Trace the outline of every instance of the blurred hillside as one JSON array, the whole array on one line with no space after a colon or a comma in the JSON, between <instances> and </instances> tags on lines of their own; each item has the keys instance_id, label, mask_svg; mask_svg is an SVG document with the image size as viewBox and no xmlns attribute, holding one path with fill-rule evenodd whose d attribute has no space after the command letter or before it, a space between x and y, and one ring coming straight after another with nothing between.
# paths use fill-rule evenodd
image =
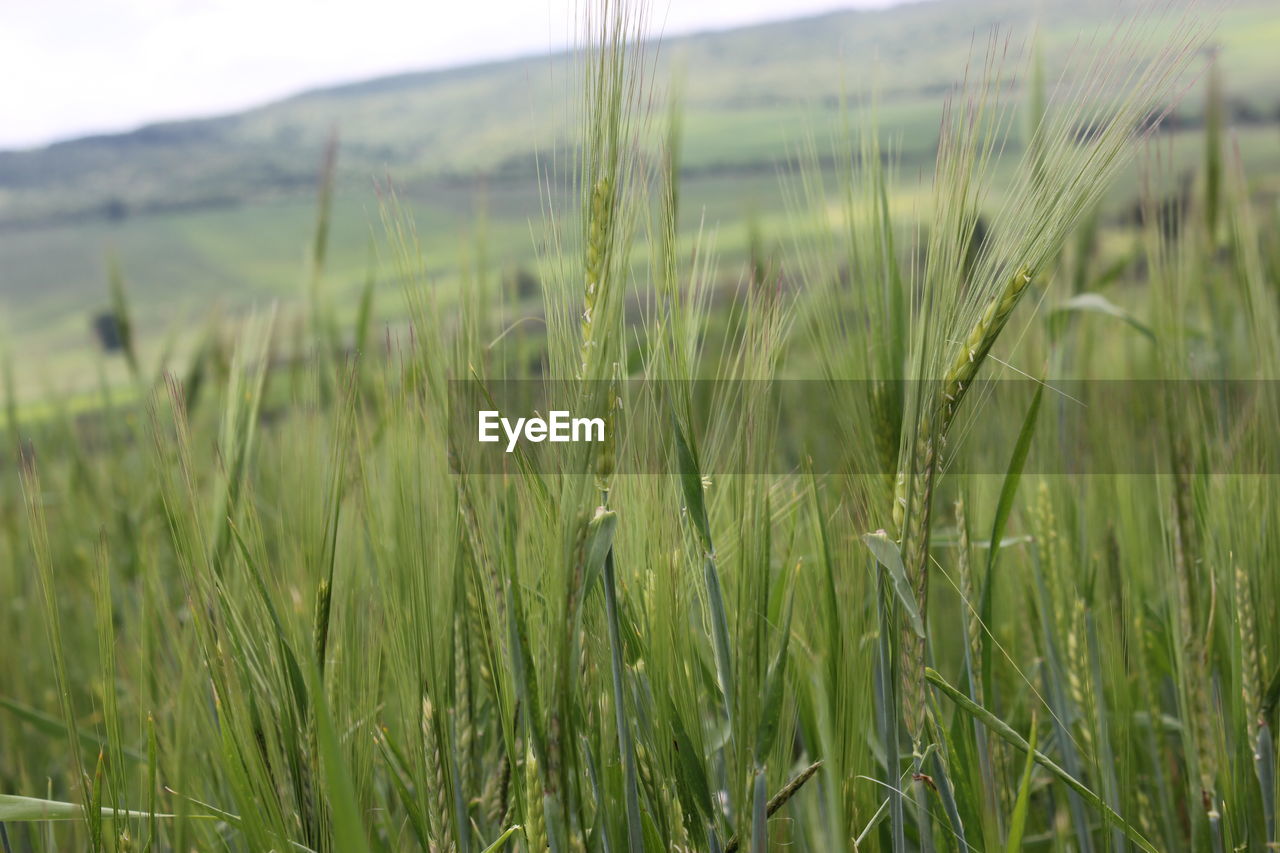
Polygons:
<instances>
[{"instance_id":1,"label":"blurred hillside","mask_svg":"<svg viewBox=\"0 0 1280 853\"><path fill-rule=\"evenodd\" d=\"M106 300L107 257L114 254L138 306L140 328L161 331L208 312L211 301L233 308L266 297L291 297L302 287L304 254L313 223L316 177L327 140L335 131L342 142L328 275L340 300L364 280L378 226L374 183L389 179L414 211L431 260L443 278L455 278L472 241L472 225L483 212L486 249L497 269L520 263L531 254L528 220L541 215L536 168L563 166L576 78L571 58L561 55L391 77L309 92L239 114L145 127L131 133L71 140L37 150L0 152L0 345L44 357L53 377L66 373L73 351L88 344L88 314ZM677 78L683 91L686 198L691 222L740 223L751 212L769 229L784 218L776 173L808 133L823 141L839 120L841 97L877 93L881 125L900 153L904 176L928 174L943 101L974 54L980 57L994 27L1007 34L1010 54L1021 53L1036 27L1052 81L1074 52L1107 37L1127 5L1108 0L937 0L879 11L849 12L670 39L653 56L658 89ZM1174 0L1174 14L1223 4L1217 38L1233 124L1250 166L1280 172L1280 64L1274 56L1280 25L1272 0L1195 4ZM1194 88L1167 127L1171 148L1198 126L1199 90ZM729 254L742 239L735 231L717 245Z\"/></svg>"}]
</instances>

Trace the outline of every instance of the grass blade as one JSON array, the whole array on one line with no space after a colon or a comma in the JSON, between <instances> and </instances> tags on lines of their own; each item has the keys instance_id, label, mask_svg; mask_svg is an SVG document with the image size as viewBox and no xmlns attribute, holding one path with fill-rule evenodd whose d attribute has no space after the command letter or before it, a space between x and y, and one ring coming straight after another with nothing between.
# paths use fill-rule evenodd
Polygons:
<instances>
[{"instance_id":1,"label":"grass blade","mask_svg":"<svg viewBox=\"0 0 1280 853\"><path fill-rule=\"evenodd\" d=\"M1037 737L1037 727L1035 717L1033 714L1026 758L1010 822L1010 826L1006 844L1006 853L1016 853L1022 849L1023 839L1030 802L1032 777L1035 761Z\"/></svg>"},{"instance_id":2,"label":"grass blade","mask_svg":"<svg viewBox=\"0 0 1280 853\"><path fill-rule=\"evenodd\" d=\"M25 705L7 697L0 696L0 707L6 710L44 735L58 737L67 737L66 723L56 717ZM107 741L93 732L77 728L75 735L82 747L96 752L107 747ZM121 746L120 754L134 762L145 763L148 758L135 749Z\"/></svg>"},{"instance_id":3,"label":"grass blade","mask_svg":"<svg viewBox=\"0 0 1280 853\"><path fill-rule=\"evenodd\" d=\"M33 822L79 820L85 816L85 809L78 804L39 798L0 794L0 821L21 822ZM150 812L104 807L99 810L103 817L112 818L151 818ZM218 815L191 815L187 817L210 819L223 819ZM177 816L170 814L157 814L153 817L160 819L172 819Z\"/></svg>"},{"instance_id":4,"label":"grass blade","mask_svg":"<svg viewBox=\"0 0 1280 853\"><path fill-rule=\"evenodd\" d=\"M1068 773L1047 756L1031 747L1017 732L985 708L978 705L949 683L934 669L926 667L926 679L937 687L962 711L981 722L1004 741L1021 751L1030 753L1034 760L1074 791L1110 821L1114 821L1122 829L1132 842L1148 853L1158 853L1157 849L1134 827L1107 805L1101 798L1073 776Z\"/></svg>"},{"instance_id":5,"label":"grass blade","mask_svg":"<svg viewBox=\"0 0 1280 853\"><path fill-rule=\"evenodd\" d=\"M336 849L358 853L369 853L370 849L353 781L332 720L327 702L320 687L322 677L313 666L311 680L313 701L312 703L320 761L320 769L330 808Z\"/></svg>"},{"instance_id":6,"label":"grass blade","mask_svg":"<svg viewBox=\"0 0 1280 853\"><path fill-rule=\"evenodd\" d=\"M613 552L610 548L604 560L604 581L615 711L615 723L620 753L623 762L629 853L639 853L643 850L638 793L638 785L635 755L626 708L621 645Z\"/></svg>"},{"instance_id":7,"label":"grass blade","mask_svg":"<svg viewBox=\"0 0 1280 853\"><path fill-rule=\"evenodd\" d=\"M1114 318L1125 323L1155 344L1155 332L1130 312L1116 305L1099 293L1080 293L1067 300L1055 308L1050 316L1057 316L1070 313L1093 313Z\"/></svg>"},{"instance_id":8,"label":"grass blade","mask_svg":"<svg viewBox=\"0 0 1280 853\"><path fill-rule=\"evenodd\" d=\"M882 530L875 533L864 534L862 540L872 552L879 564L885 567L891 582L891 586L910 622L913 631L921 638L925 638L925 630L922 618L897 545Z\"/></svg>"},{"instance_id":9,"label":"grass blade","mask_svg":"<svg viewBox=\"0 0 1280 853\"><path fill-rule=\"evenodd\" d=\"M751 853L765 853L768 845L767 818L766 812L767 806L767 797L766 776L763 768L757 768L755 775L752 816L751 841Z\"/></svg>"},{"instance_id":10,"label":"grass blade","mask_svg":"<svg viewBox=\"0 0 1280 853\"><path fill-rule=\"evenodd\" d=\"M518 824L510 827L506 830L491 844L483 849L482 853L496 853L504 847L522 827Z\"/></svg>"},{"instance_id":11,"label":"grass blade","mask_svg":"<svg viewBox=\"0 0 1280 853\"><path fill-rule=\"evenodd\" d=\"M1021 428L1003 480L991 532L987 564L981 595L980 617L984 626L992 625L992 606L996 564L1001 542L1013 504L1024 465L1029 452L1034 434L1045 385L1039 382ZM984 641L982 645L982 674L984 695L991 696L992 644Z\"/></svg>"},{"instance_id":12,"label":"grass blade","mask_svg":"<svg viewBox=\"0 0 1280 853\"><path fill-rule=\"evenodd\" d=\"M685 501L685 509L704 550L703 579L711 615L711 629L718 681L724 700L725 715L731 726L734 718L733 707L735 693L732 656L727 617L703 491L702 477L695 446L688 440L678 420L673 415L671 421L676 444L678 469Z\"/></svg>"}]
</instances>

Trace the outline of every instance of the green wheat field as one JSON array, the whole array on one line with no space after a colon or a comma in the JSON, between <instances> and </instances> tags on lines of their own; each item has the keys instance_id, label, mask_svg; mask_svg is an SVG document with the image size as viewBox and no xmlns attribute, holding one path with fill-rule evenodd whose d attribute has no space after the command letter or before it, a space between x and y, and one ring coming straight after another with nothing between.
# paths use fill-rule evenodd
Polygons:
<instances>
[{"instance_id":1,"label":"green wheat field","mask_svg":"<svg viewBox=\"0 0 1280 853\"><path fill-rule=\"evenodd\" d=\"M982 27L896 78L891 54L875 82L829 85L818 117L767 94L741 111L707 106L734 89L733 63L684 65L639 36L653 10L618 0L585 7L577 50L557 60L563 95L517 143L485 121L466 128L465 96L492 97L509 67L432 78L446 129L391 123L386 149L463 174L477 162L537 177L485 189L434 174L352 190L404 80L356 87L371 120L272 166L243 152L286 150L268 109L235 120L234 158L190 128L167 151L190 166L180 181L123 179L93 159L96 142L0 158L0 176L47 156L51 173L83 176L0 195L0 252L32 295L0 283L8 314L0 362L0 852L25 851L843 851L1262 851L1280 849L1274 729L1280 696L1280 397L1265 392L1280 375L1280 151L1274 122L1234 92L1262 93L1280 68L1264 64L1280 18L1268 5L1047 3L1043 30ZM555 380L574 411L603 417L608 439L535 459L517 448L497 471L480 464L475 436L450 420L458 383ZM1061 424L1079 402L1058 386L1103 381L1164 389L1138 419L1159 447L1154 471L1130 471L1101 409L1066 441ZM809 457L747 387L805 379L822 399L804 432L828 434L841 453ZM890 46L943 37L919 22L949 20L921 7L866 20ZM770 32L821 45L822 21L736 34L736 57L768 56ZM305 158L307 196L250 197L262 174L281 175ZM1036 388L1017 411L995 405L985 381L1008 379ZM114 351L74 344L97 307ZM633 407L659 413L659 427L634 436L623 425ZM321 107L306 97L281 109L305 125ZM731 42L704 36L682 42L694 58ZM774 83L791 92L802 73L779 61ZM981 445L986 467L957 471L956 460ZM840 57L811 47L811 62L836 75ZM105 231L122 252L98 253Z\"/></svg>"}]
</instances>

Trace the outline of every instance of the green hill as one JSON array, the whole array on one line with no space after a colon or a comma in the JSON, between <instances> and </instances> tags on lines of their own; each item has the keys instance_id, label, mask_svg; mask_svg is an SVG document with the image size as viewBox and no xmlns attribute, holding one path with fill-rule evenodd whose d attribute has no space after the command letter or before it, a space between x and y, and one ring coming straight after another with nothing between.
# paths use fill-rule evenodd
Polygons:
<instances>
[{"instance_id":1,"label":"green hill","mask_svg":"<svg viewBox=\"0 0 1280 853\"><path fill-rule=\"evenodd\" d=\"M567 144L576 76L569 56L508 61L446 71L407 74L318 90L235 115L145 127L131 133L67 141L34 151L0 152L0 342L17 351L25 383L61 382L85 361L89 314L105 301L106 259L114 253L138 305L139 326L159 346L159 333L208 312L213 301L233 310L264 297L289 297L299 292L319 164L331 133L339 137L338 191L328 276L340 299L364 279L378 220L374 182L389 178L414 211L430 258L443 279L454 278L474 243L472 226L481 210L489 262L504 270L531 255L528 219L541 215L535 164L552 167ZM1118 21L1114 0L939 0L878 11L848 12L669 39L651 54L659 91L678 78L685 107L685 173L689 216L727 226L717 246L733 254L745 211L757 212L767 228L782 222L776 170L809 132L821 140L838 120L842 96L877 92L881 124L900 150L904 174L926 174L934 151L942 102L997 26L1017 52L1037 25L1051 77L1082 44L1107 37ZM1280 22L1269 0L1235 0L1222 13L1216 35L1234 119L1248 157L1272 165L1280 86L1273 45L1280 42ZM1197 107L1193 89L1174 125L1194 127ZM1175 15L1204 5L1174 3ZM394 315L396 298L387 297L381 307Z\"/></svg>"}]
</instances>

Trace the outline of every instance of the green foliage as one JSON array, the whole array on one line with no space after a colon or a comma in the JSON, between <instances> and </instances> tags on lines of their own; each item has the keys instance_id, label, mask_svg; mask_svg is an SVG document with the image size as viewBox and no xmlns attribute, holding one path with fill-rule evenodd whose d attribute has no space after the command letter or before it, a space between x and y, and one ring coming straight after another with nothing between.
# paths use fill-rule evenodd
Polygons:
<instances>
[{"instance_id":1,"label":"green foliage","mask_svg":"<svg viewBox=\"0 0 1280 853\"><path fill-rule=\"evenodd\" d=\"M1136 43L1100 55L1077 86L1042 86L1035 151L1016 165L997 156L1012 127L998 60L953 99L932 190L900 184L901 151L883 142L877 106L844 105L830 170L812 142L791 193L794 266L771 262L780 221L761 215L743 244L726 250L679 225L694 117L671 113L665 135L652 132L653 55L634 46L640 9L607 1L592 9L571 175L549 174L539 245L540 310L502 290L486 244L452 252L464 289L441 288L424 226L389 192L376 261L364 250L352 312L336 307L337 173L326 168L304 278L310 323L271 313L240 325L211 318L183 382L144 347L132 356L127 394L104 377L99 399L80 413L64 398L22 409L7 391L9 461L0 464L0 839L16 850L623 850L1058 849L1264 849L1276 843L1275 739L1280 624L1266 618L1280 594L1280 492L1270 471L1276 400L1262 395L1228 414L1218 401L1172 396L1150 417L1169 440L1168 475L1068 474L1034 481L1047 452L1107 461L1114 425L1097 417L1073 446L1057 430L1074 402L1054 386L1059 379L1280 379L1275 223L1250 194L1243 162L1217 140L1218 178L1193 181L1180 229L1098 230L1098 218L1151 110L1166 101L1204 35L1162 19L1138 21ZM541 461L521 451L502 472L486 471L450 419L451 382L549 378L616 423L649 405L665 427ZM781 379L817 379L843 455L827 470L792 454L765 394L743 391ZM1027 373L1044 379L1009 425L977 381ZM949 463L986 434L1003 435L991 476L968 475ZM407 324L376 334L374 282L397 281ZM929 193L928 231L898 204L903 191ZM130 277L130 304L113 278L113 311L129 321L142 303ZM930 511L962 496L955 532Z\"/></svg>"}]
</instances>

